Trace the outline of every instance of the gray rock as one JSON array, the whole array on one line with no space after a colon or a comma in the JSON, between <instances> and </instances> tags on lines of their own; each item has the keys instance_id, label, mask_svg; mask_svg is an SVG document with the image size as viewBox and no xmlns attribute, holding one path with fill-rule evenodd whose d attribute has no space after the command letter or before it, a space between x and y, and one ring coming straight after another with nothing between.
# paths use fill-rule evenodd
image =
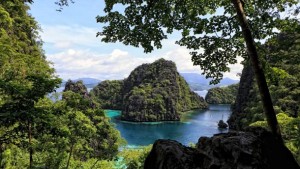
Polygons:
<instances>
[{"instance_id":1,"label":"gray rock","mask_svg":"<svg viewBox=\"0 0 300 169\"><path fill-rule=\"evenodd\" d=\"M260 128L250 128L245 132L233 132L217 134L210 138L206 137L201 137L198 141L196 148L189 148L175 141L169 140L157 140L154 144L152 149L145 162L145 169L300 169L289 150L273 137L272 133Z\"/></svg>"},{"instance_id":2,"label":"gray rock","mask_svg":"<svg viewBox=\"0 0 300 169\"><path fill-rule=\"evenodd\" d=\"M225 129L229 126L222 120L221 119L218 123L218 128Z\"/></svg>"}]
</instances>

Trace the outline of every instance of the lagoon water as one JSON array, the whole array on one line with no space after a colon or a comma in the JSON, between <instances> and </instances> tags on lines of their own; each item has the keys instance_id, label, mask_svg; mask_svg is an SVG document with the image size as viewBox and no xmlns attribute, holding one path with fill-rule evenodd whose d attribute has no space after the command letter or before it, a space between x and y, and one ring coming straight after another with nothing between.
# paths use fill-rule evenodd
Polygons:
<instances>
[{"instance_id":1,"label":"lagoon water","mask_svg":"<svg viewBox=\"0 0 300 169\"><path fill-rule=\"evenodd\" d=\"M185 116L183 122L164 122L142 123L135 123L122 121L117 119L121 112L116 110L106 110L106 115L110 117L112 122L115 123L116 127L120 132L122 136L127 142L129 147L142 146L146 145L153 144L155 140L160 139L169 139L176 140L186 145L190 143L196 143L201 136L211 136L215 134L223 132L227 132L229 130L220 130L217 125L218 121L222 119L226 122L231 112L230 105L210 105L208 110L196 110L192 112ZM195 91L199 96L205 97L207 90L202 91ZM61 87L56 90L57 93L61 93L65 87ZM88 91L92 90L88 87ZM56 100L55 97L51 99ZM61 99L61 95L60 97L57 99Z\"/></svg>"},{"instance_id":2,"label":"lagoon water","mask_svg":"<svg viewBox=\"0 0 300 169\"><path fill-rule=\"evenodd\" d=\"M122 121L117 118L121 112L116 110L106 110L106 115L110 117L112 122L115 123L116 127L120 132L122 136L127 142L129 146L141 146L146 145L153 144L155 140L160 139L169 139L176 140L186 145L190 143L196 143L201 136L211 136L215 134L229 131L226 129L220 130L217 125L218 121L222 119L226 121L231 113L230 105L210 105L208 110L198 110L191 112L185 116L183 122L158 122L138 123L128 122Z\"/></svg>"}]
</instances>

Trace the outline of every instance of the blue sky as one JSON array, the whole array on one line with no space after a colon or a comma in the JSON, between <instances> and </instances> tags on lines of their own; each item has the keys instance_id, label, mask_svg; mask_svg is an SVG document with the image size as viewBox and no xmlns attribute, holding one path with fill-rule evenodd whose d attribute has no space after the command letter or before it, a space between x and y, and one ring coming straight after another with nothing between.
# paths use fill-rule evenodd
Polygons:
<instances>
[{"instance_id":1,"label":"blue sky","mask_svg":"<svg viewBox=\"0 0 300 169\"><path fill-rule=\"evenodd\" d=\"M90 77L102 80L109 79L122 79L128 76L134 68L143 63L150 63L160 58L164 58L175 62L179 72L201 73L200 66L193 66L189 52L186 48L175 45L175 40L180 38L174 34L168 37L170 38L163 41L163 48L155 51L149 54L144 53L142 48L137 48L124 45L120 43L107 43L101 42L101 39L96 37L96 33L100 31L104 25L96 22L96 15L103 15L104 0L79 0L69 6L64 8L62 12L57 12L58 6L51 0L43 1L35 1L31 6L30 12L40 25L42 30L40 34L44 42L44 49L48 60L52 62L57 74L64 79L74 79L82 77ZM224 74L225 77L229 77L233 79L238 79L236 74L241 72L242 66L239 64L231 65L231 71Z\"/></svg>"}]
</instances>

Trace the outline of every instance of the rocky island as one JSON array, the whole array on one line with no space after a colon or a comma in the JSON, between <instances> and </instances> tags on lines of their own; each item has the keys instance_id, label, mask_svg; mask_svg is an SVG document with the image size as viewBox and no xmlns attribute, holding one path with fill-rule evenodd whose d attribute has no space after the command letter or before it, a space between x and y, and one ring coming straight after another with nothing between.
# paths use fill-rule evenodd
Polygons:
<instances>
[{"instance_id":1,"label":"rocky island","mask_svg":"<svg viewBox=\"0 0 300 169\"><path fill-rule=\"evenodd\" d=\"M190 89L187 83L184 79L178 72L174 62L160 59L150 64L144 64L139 66L131 72L128 78L121 81L104 81L94 88L91 92L94 97L96 97L99 103L103 105L103 108L110 109L118 109L122 110L121 120L139 122L164 121L176 121L180 120L181 114L184 112L195 109L206 109L208 106L204 99L192 91Z\"/></svg>"},{"instance_id":2,"label":"rocky island","mask_svg":"<svg viewBox=\"0 0 300 169\"><path fill-rule=\"evenodd\" d=\"M238 90L239 84L235 84L224 87L217 87L209 89L207 94L205 98L206 102L210 104L231 104L235 102L236 97Z\"/></svg>"}]
</instances>

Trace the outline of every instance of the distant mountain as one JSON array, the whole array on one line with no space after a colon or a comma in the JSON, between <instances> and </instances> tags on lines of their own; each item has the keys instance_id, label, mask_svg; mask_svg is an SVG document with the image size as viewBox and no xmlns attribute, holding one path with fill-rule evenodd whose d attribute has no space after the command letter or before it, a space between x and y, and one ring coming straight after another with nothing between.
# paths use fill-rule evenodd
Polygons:
<instances>
[{"instance_id":1,"label":"distant mountain","mask_svg":"<svg viewBox=\"0 0 300 169\"><path fill-rule=\"evenodd\" d=\"M197 73L180 73L185 79L188 83L196 83L209 84L210 79L206 79L205 76Z\"/></svg>"},{"instance_id":2,"label":"distant mountain","mask_svg":"<svg viewBox=\"0 0 300 169\"><path fill-rule=\"evenodd\" d=\"M223 78L219 84L215 85L209 85L209 81L210 83L211 79L206 79L205 76L197 73L180 73L184 78L187 82L192 90L195 91L208 90L215 87L226 86L233 84L235 84L239 82L239 80L235 80L228 78Z\"/></svg>"},{"instance_id":3,"label":"distant mountain","mask_svg":"<svg viewBox=\"0 0 300 169\"><path fill-rule=\"evenodd\" d=\"M101 80L93 78L79 78L77 79L72 80L71 78L72 81L77 82L81 80L82 82L83 80L83 84L88 88L92 88L96 86L101 82ZM64 79L61 85L61 87L64 87L67 81L65 80Z\"/></svg>"},{"instance_id":4,"label":"distant mountain","mask_svg":"<svg viewBox=\"0 0 300 169\"><path fill-rule=\"evenodd\" d=\"M226 86L234 84L239 83L239 80L235 80L228 78L223 78L220 83L220 86Z\"/></svg>"}]
</instances>

